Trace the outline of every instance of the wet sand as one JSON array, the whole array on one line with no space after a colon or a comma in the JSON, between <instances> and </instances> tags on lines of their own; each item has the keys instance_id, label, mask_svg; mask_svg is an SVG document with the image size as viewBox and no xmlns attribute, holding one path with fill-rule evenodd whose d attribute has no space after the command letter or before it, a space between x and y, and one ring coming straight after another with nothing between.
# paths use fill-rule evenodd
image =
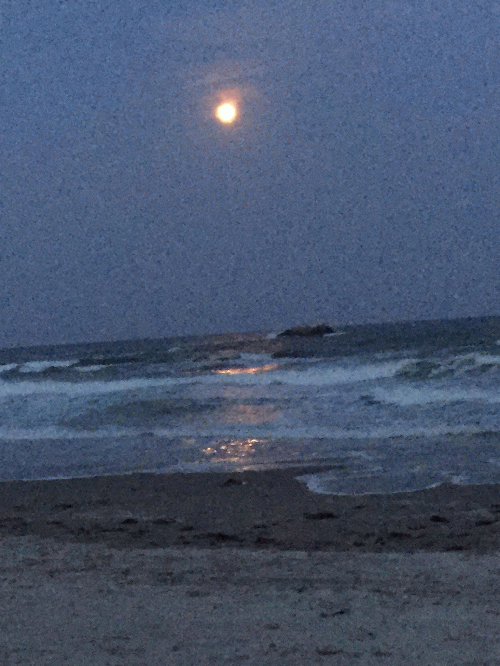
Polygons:
<instances>
[{"instance_id":1,"label":"wet sand","mask_svg":"<svg viewBox=\"0 0 500 666\"><path fill-rule=\"evenodd\" d=\"M481 553L496 552L500 547L500 486L463 486L445 485L422 491L389 495L341 496L314 494L295 478L319 468L291 469L254 472L153 475L142 474L63 480L0 483L0 536L37 536L59 540L104 544L116 548L155 548L192 546L203 548L229 547L280 550L378 552L460 551Z\"/></svg>"},{"instance_id":2,"label":"wet sand","mask_svg":"<svg viewBox=\"0 0 500 666\"><path fill-rule=\"evenodd\" d=\"M313 494L294 477L313 470L309 468L226 474L137 475L70 480L1 483L0 488L0 664L138 665L259 664L485 664L498 666L500 662L500 492L499 486L445 486L406 494L341 497Z\"/></svg>"}]
</instances>

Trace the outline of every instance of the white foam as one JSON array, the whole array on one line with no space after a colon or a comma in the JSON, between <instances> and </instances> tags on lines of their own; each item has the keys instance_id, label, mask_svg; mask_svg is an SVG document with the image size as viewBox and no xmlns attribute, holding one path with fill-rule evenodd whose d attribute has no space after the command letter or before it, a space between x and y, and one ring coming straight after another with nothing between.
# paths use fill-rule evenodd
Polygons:
<instances>
[{"instance_id":1,"label":"white foam","mask_svg":"<svg viewBox=\"0 0 500 666\"><path fill-rule=\"evenodd\" d=\"M451 435L469 435L482 433L484 429L478 426L459 426L451 427L445 424L434 427L387 427L371 428L366 430L358 429L321 427L317 426L305 426L267 425L240 424L234 425L207 427L196 427L183 425L169 428L151 428L146 430L155 436L164 438L185 437L197 438L220 437L234 437L243 438L254 437L293 441L298 440L304 441L311 440L335 440L339 441L352 440L373 440L400 437L435 437Z\"/></svg>"},{"instance_id":2,"label":"white foam","mask_svg":"<svg viewBox=\"0 0 500 666\"><path fill-rule=\"evenodd\" d=\"M378 494L391 494L435 488L445 482L458 484L466 482L467 476L453 476L448 479L444 474L439 481L432 481L427 477L423 476L421 480L414 485L408 487L403 475L399 477L390 477L384 476L376 477L368 476L361 478L352 478L350 482L339 484L335 474L322 473L315 475L305 475L296 477L298 481L304 483L310 491L319 494L330 494L340 496L358 496ZM360 485L368 487L362 491L358 490ZM387 490L389 485L393 485L391 490Z\"/></svg>"},{"instance_id":3,"label":"white foam","mask_svg":"<svg viewBox=\"0 0 500 666\"><path fill-rule=\"evenodd\" d=\"M319 427L256 426L252 424L240 424L240 425L221 427L201 427L184 425L167 428L135 427L119 427L111 425L89 430L80 430L57 426L50 426L33 429L23 428L0 428L0 440L76 439L122 437L133 437L150 436L166 439L172 439L182 437L195 441L204 438L254 438L278 440L284 440L291 443L293 440L308 441L326 440L324 441L369 440L386 439L400 437L429 437L469 435L480 434L485 430L478 426L462 426L450 427L445 425L432 428L415 427L375 428L368 430L361 430Z\"/></svg>"},{"instance_id":4,"label":"white foam","mask_svg":"<svg viewBox=\"0 0 500 666\"><path fill-rule=\"evenodd\" d=\"M144 428L117 428L113 426L90 430L79 431L57 426L48 426L34 429L24 428L0 429L0 440L4 441L31 440L29 441L44 440L60 440L122 438L132 438L156 434Z\"/></svg>"},{"instance_id":5,"label":"white foam","mask_svg":"<svg viewBox=\"0 0 500 666\"><path fill-rule=\"evenodd\" d=\"M76 359L75 360L57 361L49 360L51 361L37 361L25 362L20 368L20 373L33 373L42 372L49 368L55 367L60 368L69 367L77 363L79 361Z\"/></svg>"},{"instance_id":6,"label":"white foam","mask_svg":"<svg viewBox=\"0 0 500 666\"><path fill-rule=\"evenodd\" d=\"M120 380L98 381L66 381L48 380L44 381L0 382L0 397L41 394L58 394L72 396L113 393L156 387L172 387L189 384L244 385L266 386L274 383L295 386L332 386L373 380L394 376L404 362L371 363L348 366L340 366L331 364L308 366L303 369L282 369L278 364L260 365L263 359L261 355L247 355L244 369L241 373L217 372L201 375L182 377L169 377L153 378L139 377ZM34 362L32 371L37 372L54 365L54 363ZM255 367L255 372L250 373L247 369L251 362L259 360ZM73 361L59 363L65 366L71 365ZM84 371L83 367L77 370Z\"/></svg>"},{"instance_id":7,"label":"white foam","mask_svg":"<svg viewBox=\"0 0 500 666\"><path fill-rule=\"evenodd\" d=\"M405 407L412 405L423 405L433 403L451 403L465 401L469 402L476 401L491 404L496 404L500 403L500 392L487 389L462 387L434 388L426 384L420 387L410 386L399 386L392 389L377 387L372 390L373 396L378 400L384 403L390 403Z\"/></svg>"},{"instance_id":8,"label":"white foam","mask_svg":"<svg viewBox=\"0 0 500 666\"><path fill-rule=\"evenodd\" d=\"M496 355L477 353L470 353L468 354L464 354L454 357L449 364L452 367L454 367L458 370L464 370L473 369L478 366L487 365L500 365L500 356Z\"/></svg>"},{"instance_id":9,"label":"white foam","mask_svg":"<svg viewBox=\"0 0 500 666\"><path fill-rule=\"evenodd\" d=\"M370 363L346 365L339 365L330 363L322 365L316 365L302 369L272 369L267 372L251 374L243 373L229 376L224 375L226 381L235 384L241 384L268 385L272 383L278 383L297 386L331 386L355 383L393 377L408 361L393 361L382 363ZM203 379L208 382L220 381L222 377L208 376Z\"/></svg>"},{"instance_id":10,"label":"white foam","mask_svg":"<svg viewBox=\"0 0 500 666\"><path fill-rule=\"evenodd\" d=\"M458 354L449 358L451 362L460 362L469 360L472 362L477 360L486 359L489 361L500 361L500 356L496 355L486 354L479 352L470 352L468 353Z\"/></svg>"},{"instance_id":11,"label":"white foam","mask_svg":"<svg viewBox=\"0 0 500 666\"><path fill-rule=\"evenodd\" d=\"M127 391L158 386L174 386L180 384L187 384L196 382L198 378L175 378L165 377L156 379L152 378L134 378L123 380L99 381L82 381L78 382L49 380L41 382L30 381L14 382L0 382L0 398L14 396L42 394L59 394L71 397L75 396L98 395Z\"/></svg>"},{"instance_id":12,"label":"white foam","mask_svg":"<svg viewBox=\"0 0 500 666\"><path fill-rule=\"evenodd\" d=\"M18 367L19 364L15 363L11 363L9 364L1 365L0 368L0 374L5 372L9 372L9 371L14 369Z\"/></svg>"},{"instance_id":13,"label":"white foam","mask_svg":"<svg viewBox=\"0 0 500 666\"><path fill-rule=\"evenodd\" d=\"M297 481L303 483L307 486L308 490L314 493L319 494L333 494L327 487L328 482L335 481L337 477L332 476L328 476L316 474L317 475L304 475L296 477Z\"/></svg>"}]
</instances>

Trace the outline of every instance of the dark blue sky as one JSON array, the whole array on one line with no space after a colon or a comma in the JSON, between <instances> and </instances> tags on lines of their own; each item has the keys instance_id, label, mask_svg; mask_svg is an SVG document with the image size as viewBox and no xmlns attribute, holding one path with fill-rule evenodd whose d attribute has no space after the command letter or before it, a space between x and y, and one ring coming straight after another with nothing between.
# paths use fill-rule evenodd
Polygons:
<instances>
[{"instance_id":1,"label":"dark blue sky","mask_svg":"<svg viewBox=\"0 0 500 666\"><path fill-rule=\"evenodd\" d=\"M0 236L0 346L176 335L282 327L318 319L340 323L500 314L500 2L401 0L274 2L104 0L100 2L4 0L0 5ZM240 100L239 119L225 127L213 117L214 106L228 90Z\"/></svg>"}]
</instances>

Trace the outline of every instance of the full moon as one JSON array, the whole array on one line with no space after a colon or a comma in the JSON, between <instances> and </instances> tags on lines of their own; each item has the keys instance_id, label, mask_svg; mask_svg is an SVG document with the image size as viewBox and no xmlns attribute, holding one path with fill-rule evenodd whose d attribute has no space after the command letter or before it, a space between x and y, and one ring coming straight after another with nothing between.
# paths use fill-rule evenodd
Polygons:
<instances>
[{"instance_id":1,"label":"full moon","mask_svg":"<svg viewBox=\"0 0 500 666\"><path fill-rule=\"evenodd\" d=\"M236 118L236 109L235 105L229 102L218 105L216 112L216 116L218 120L224 123L232 123Z\"/></svg>"}]
</instances>

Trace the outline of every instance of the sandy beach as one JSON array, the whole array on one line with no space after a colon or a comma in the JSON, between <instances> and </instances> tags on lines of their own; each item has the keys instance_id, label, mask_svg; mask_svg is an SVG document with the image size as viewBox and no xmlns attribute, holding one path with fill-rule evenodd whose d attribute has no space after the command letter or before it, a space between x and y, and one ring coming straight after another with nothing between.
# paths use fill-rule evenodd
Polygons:
<instances>
[{"instance_id":1,"label":"sandy beach","mask_svg":"<svg viewBox=\"0 0 500 666\"><path fill-rule=\"evenodd\" d=\"M0 483L0 551L1 555L0 664L136 666L219 664L346 664L498 665L500 661L500 489L496 486L446 486L405 494L339 497L311 493L296 477L312 470L291 469L256 472L213 474L137 475L66 480Z\"/></svg>"}]
</instances>

